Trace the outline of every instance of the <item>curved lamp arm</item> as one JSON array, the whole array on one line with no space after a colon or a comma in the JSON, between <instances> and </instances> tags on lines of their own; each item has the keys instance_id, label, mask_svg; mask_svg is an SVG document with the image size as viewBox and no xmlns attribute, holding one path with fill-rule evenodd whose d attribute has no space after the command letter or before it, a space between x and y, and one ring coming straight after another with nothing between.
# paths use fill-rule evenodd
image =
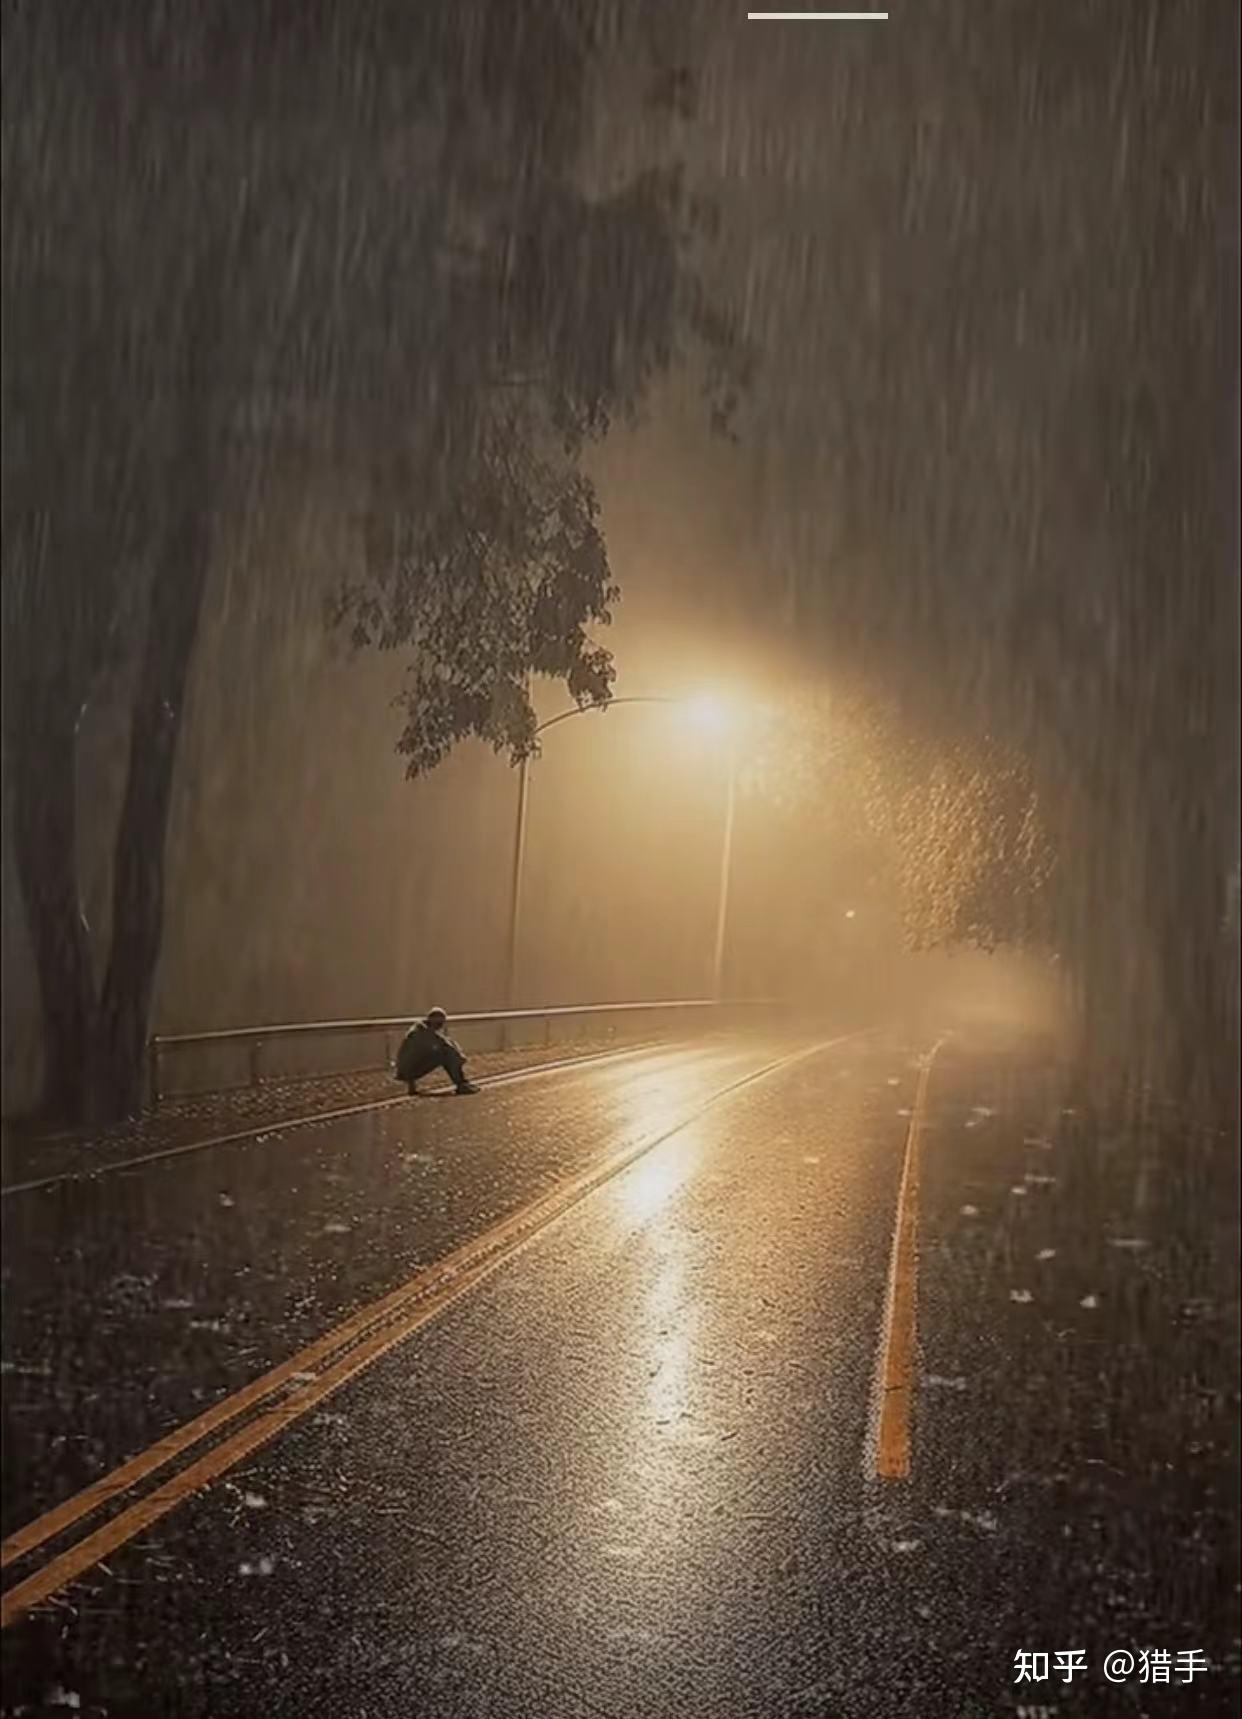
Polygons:
<instances>
[{"instance_id":1,"label":"curved lamp arm","mask_svg":"<svg viewBox=\"0 0 1242 1719\"><path fill-rule=\"evenodd\" d=\"M552 717L537 725L534 731L536 736L551 727L577 716L598 712L603 713L615 706L641 704L653 704L670 705L682 702L681 700L667 696L625 696L609 699L605 704L595 705L577 705Z\"/></svg>"}]
</instances>

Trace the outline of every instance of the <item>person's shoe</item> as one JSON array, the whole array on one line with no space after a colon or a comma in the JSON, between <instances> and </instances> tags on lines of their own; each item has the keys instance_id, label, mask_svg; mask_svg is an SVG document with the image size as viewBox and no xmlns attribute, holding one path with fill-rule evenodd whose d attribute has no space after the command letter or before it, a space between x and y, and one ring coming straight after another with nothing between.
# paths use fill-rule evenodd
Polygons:
<instances>
[{"instance_id":1,"label":"person's shoe","mask_svg":"<svg viewBox=\"0 0 1242 1719\"><path fill-rule=\"evenodd\" d=\"M456 1086L456 1091L459 1096L478 1094L482 1088L467 1079Z\"/></svg>"},{"instance_id":2,"label":"person's shoe","mask_svg":"<svg viewBox=\"0 0 1242 1719\"><path fill-rule=\"evenodd\" d=\"M420 1096L416 1082L407 1082L407 1096Z\"/></svg>"}]
</instances>

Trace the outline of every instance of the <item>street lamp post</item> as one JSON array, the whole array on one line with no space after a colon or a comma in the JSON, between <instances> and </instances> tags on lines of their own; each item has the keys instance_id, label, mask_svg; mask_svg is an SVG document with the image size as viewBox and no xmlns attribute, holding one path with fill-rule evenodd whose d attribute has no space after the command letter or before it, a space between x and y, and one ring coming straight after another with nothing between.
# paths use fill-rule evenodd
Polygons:
<instances>
[{"instance_id":1,"label":"street lamp post","mask_svg":"<svg viewBox=\"0 0 1242 1719\"><path fill-rule=\"evenodd\" d=\"M525 846L529 789L529 774L530 758L528 754L522 758L519 768L519 785L512 868L506 982L506 1007L512 1009L515 1005L515 994L520 898Z\"/></svg>"},{"instance_id":2,"label":"street lamp post","mask_svg":"<svg viewBox=\"0 0 1242 1719\"><path fill-rule=\"evenodd\" d=\"M729 750L725 817L722 843L713 970L713 996L718 1001L722 998L723 972L729 889L732 865L732 851L736 793L736 756L731 743Z\"/></svg>"},{"instance_id":3,"label":"street lamp post","mask_svg":"<svg viewBox=\"0 0 1242 1719\"><path fill-rule=\"evenodd\" d=\"M520 762L517 806L512 863L506 975L506 1006L511 1009L515 1007L521 899L529 805L530 755ZM725 824L723 838L713 965L714 994L718 999L721 991L731 865L735 802L735 755L730 747ZM632 696L612 699L604 706L576 706L539 724L535 731L536 737L553 726L596 709L605 710L622 705L648 704L677 705L686 701L666 696Z\"/></svg>"}]
</instances>

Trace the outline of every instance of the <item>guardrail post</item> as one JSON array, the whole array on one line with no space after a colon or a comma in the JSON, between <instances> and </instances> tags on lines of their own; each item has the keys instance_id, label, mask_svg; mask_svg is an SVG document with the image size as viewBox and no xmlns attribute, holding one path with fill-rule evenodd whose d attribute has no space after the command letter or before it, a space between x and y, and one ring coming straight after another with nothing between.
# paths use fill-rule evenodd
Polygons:
<instances>
[{"instance_id":1,"label":"guardrail post","mask_svg":"<svg viewBox=\"0 0 1242 1719\"><path fill-rule=\"evenodd\" d=\"M255 1039L251 1044L249 1055L249 1066L250 1086L259 1086L261 1080L260 1067L260 1053L263 1047L263 1040Z\"/></svg>"},{"instance_id":2,"label":"guardrail post","mask_svg":"<svg viewBox=\"0 0 1242 1719\"><path fill-rule=\"evenodd\" d=\"M148 1108L153 1111L158 1107L160 1096L160 1088L159 1049L158 1042L154 1037L148 1040L146 1062L146 1083Z\"/></svg>"}]
</instances>

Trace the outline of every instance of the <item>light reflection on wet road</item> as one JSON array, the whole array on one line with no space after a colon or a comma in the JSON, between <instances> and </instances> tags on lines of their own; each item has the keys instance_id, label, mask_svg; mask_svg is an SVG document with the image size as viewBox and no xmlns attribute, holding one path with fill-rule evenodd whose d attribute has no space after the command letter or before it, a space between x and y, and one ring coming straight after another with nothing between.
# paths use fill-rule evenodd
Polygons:
<instances>
[{"instance_id":1,"label":"light reflection on wet road","mask_svg":"<svg viewBox=\"0 0 1242 1719\"><path fill-rule=\"evenodd\" d=\"M1081 1363L1059 1313L1054 1362L996 1278L997 1236L1016 1258L1055 1211L1056 1186L1022 1182L1012 1163L1047 1144L1051 1077L1037 1062L962 1053L949 1061L929 1121L925 1176L939 1231L927 1237L923 1387L910 1485L876 1483L868 1471L869 1416L917 1046L881 1039L832 1049L737 1092L693 1120L532 1239L481 1283L261 1451L4 1636L9 1691L73 1690L84 1712L129 1715L547 1716L958 1715L1014 1713L1013 1650L1043 1644L1044 1589L1073 1604L1093 1660L1157 1619L1174 1649L1190 1646L1169 1594L1223 1644L1208 1574L1132 1563L1130 1612L1117 1607L1107 1547L1081 1548L1075 1526L1097 1506L1087 1407L1075 1424L1076 1454L1044 1453L1076 1376L1098 1393L1101 1324L1086 1324ZM513 1172L529 1151L550 1179L582 1166L564 1144L596 1118L593 1152L645 1135L775 1051L770 1044L577 1075L476 1107L426 1106L445 1135L297 1144L294 1156L235 1170L229 1185L319 1215L325 1177L365 1253L368 1222L385 1239L384 1269L349 1278L355 1299L498 1209L540 1190ZM1087 1686L1055 1693L1055 1713L1129 1713L1096 1672ZM414 1201L392 1165L416 1150L438 1167ZM949 1246L968 1185L977 1215ZM1101 1247L1099 1269L1124 1273L1134 1262ZM1195 1710L1224 1712L1219 1678ZM322 1239L285 1266L317 1260Z\"/></svg>"},{"instance_id":2,"label":"light reflection on wet road","mask_svg":"<svg viewBox=\"0 0 1242 1719\"><path fill-rule=\"evenodd\" d=\"M343 1121L310 1125L105 1177L12 1196L4 1201L5 1521L9 1530L298 1349L338 1320L587 1164L671 1125L714 1092L793 1047L788 1039L769 1038L659 1051L493 1090L473 1102L413 1103Z\"/></svg>"}]
</instances>

